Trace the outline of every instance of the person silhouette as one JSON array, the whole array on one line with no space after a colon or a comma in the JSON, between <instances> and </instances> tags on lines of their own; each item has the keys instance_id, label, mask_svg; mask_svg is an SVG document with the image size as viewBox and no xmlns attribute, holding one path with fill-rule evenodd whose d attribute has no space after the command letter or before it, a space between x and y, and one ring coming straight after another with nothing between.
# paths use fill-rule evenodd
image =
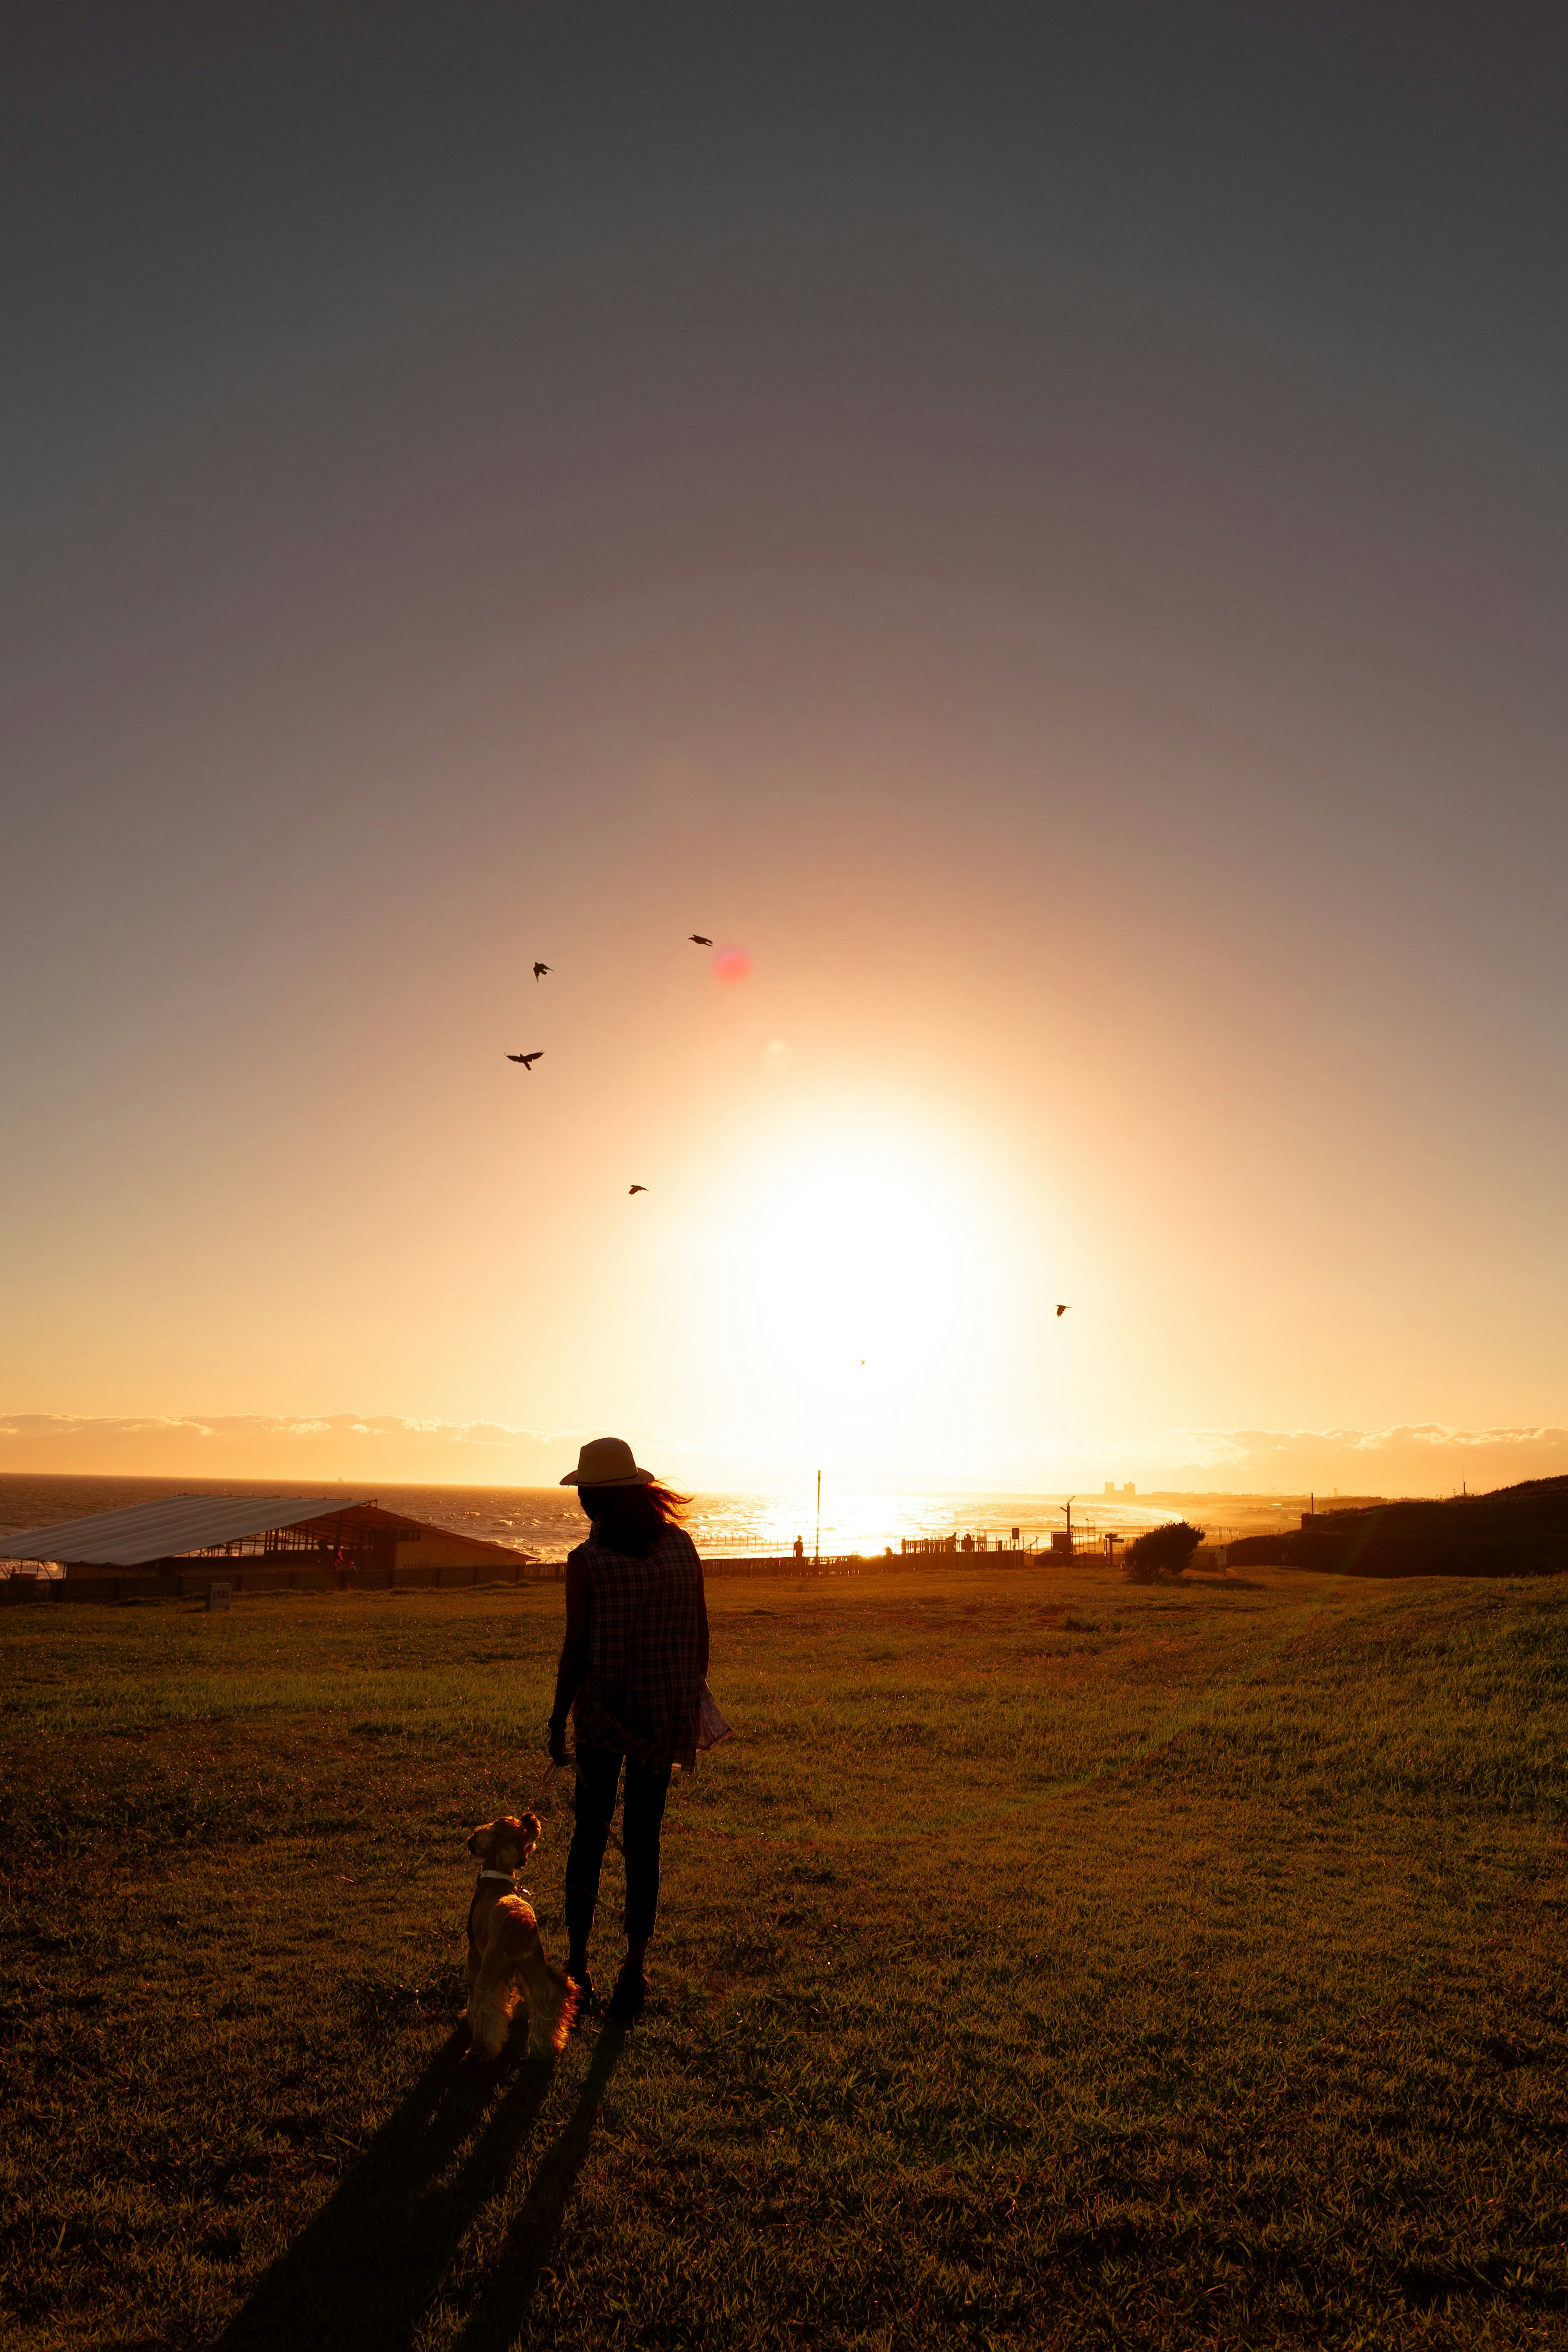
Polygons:
<instances>
[{"instance_id":1,"label":"person silhouette","mask_svg":"<svg viewBox=\"0 0 1568 2352\"><path fill-rule=\"evenodd\" d=\"M591 1533L569 1556L566 1573L566 1626L549 1726L549 1757L565 1765L568 1710L574 1725L575 1825L565 1867L567 1969L586 2011L595 2000L587 1957L603 1857L624 1767L625 1958L610 2004L612 2017L629 2021L642 2012L648 1989L645 1960L657 1913L662 1823L673 1767L694 1768L699 1743L710 1641L701 1561L680 1519L688 1502L636 1465L631 1446L618 1438L600 1438L581 1446L578 1467L559 1483L576 1486Z\"/></svg>"}]
</instances>

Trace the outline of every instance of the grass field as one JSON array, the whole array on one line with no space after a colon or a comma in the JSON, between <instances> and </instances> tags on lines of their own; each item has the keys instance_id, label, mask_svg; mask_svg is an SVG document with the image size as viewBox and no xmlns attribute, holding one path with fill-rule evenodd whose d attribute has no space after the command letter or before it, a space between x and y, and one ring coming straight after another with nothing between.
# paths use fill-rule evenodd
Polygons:
<instances>
[{"instance_id":1,"label":"grass field","mask_svg":"<svg viewBox=\"0 0 1568 2352\"><path fill-rule=\"evenodd\" d=\"M715 1689L740 1736L672 1793L653 2003L637 2028L589 2031L551 2070L521 2062L486 2081L456 2063L469 1824L530 1801L559 1633L560 1591L254 1599L218 1617L179 1607L14 1609L0 1618L6 1853L1 2189L5 2345L478 2347L538 2346L1536 2346L1567 2342L1568 1955L1564 1840L1568 1591L1563 1582L1354 1584L1277 1570L1193 1588L1138 1590L1081 1565L1067 1576L986 1569L823 1583L714 1582ZM566 1823L559 1802L532 1877L548 1945L558 1957ZM599 1958L613 1967L619 1887L611 1854Z\"/></svg>"}]
</instances>

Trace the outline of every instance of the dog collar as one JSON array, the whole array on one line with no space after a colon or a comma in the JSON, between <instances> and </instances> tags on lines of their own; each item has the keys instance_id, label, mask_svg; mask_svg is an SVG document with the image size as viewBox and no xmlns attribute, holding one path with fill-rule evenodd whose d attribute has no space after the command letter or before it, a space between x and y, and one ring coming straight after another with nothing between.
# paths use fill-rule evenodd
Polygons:
<instances>
[{"instance_id":1,"label":"dog collar","mask_svg":"<svg viewBox=\"0 0 1568 2352\"><path fill-rule=\"evenodd\" d=\"M480 1871L479 1877L480 1881L490 1880L511 1884L515 1883L515 1872L504 1872L489 1869Z\"/></svg>"}]
</instances>

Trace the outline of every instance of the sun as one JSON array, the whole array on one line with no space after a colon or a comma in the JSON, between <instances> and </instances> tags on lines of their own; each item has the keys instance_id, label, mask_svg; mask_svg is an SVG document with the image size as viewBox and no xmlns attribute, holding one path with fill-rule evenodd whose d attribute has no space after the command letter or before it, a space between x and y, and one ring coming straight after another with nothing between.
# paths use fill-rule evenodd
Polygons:
<instances>
[{"instance_id":1,"label":"sun","mask_svg":"<svg viewBox=\"0 0 1568 2352\"><path fill-rule=\"evenodd\" d=\"M700 1349L674 1361L664 1377L659 1411L698 1410L727 1449L792 1477L824 1464L844 1475L935 1476L938 1466L993 1458L1004 1404L1033 1393L1024 1323L1041 1211L1024 1228L1009 1174L958 1124L883 1105L828 1099L781 1103L716 1150L710 1138L702 1195L690 1203L671 1266L682 1286L664 1319L702 1332Z\"/></svg>"},{"instance_id":2,"label":"sun","mask_svg":"<svg viewBox=\"0 0 1568 2352\"><path fill-rule=\"evenodd\" d=\"M799 1165L768 1186L743 1237L740 1255L749 1296L756 1343L790 1380L818 1394L852 1401L918 1380L952 1342L965 1301L965 1271L974 1241L957 1204L928 1170L893 1150L850 1145Z\"/></svg>"}]
</instances>

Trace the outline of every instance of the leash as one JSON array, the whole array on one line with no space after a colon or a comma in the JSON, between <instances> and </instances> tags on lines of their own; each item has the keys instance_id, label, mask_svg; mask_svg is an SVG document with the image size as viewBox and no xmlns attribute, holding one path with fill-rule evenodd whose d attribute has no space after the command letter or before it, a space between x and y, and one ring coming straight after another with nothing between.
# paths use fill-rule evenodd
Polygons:
<instances>
[{"instance_id":1,"label":"leash","mask_svg":"<svg viewBox=\"0 0 1568 2352\"><path fill-rule=\"evenodd\" d=\"M565 1763L558 1765L552 1759L549 1761L529 1799L529 1809L546 1818L553 1811L552 1784L557 1773L569 1770L577 1778L577 1768L574 1756ZM624 1856L624 1847L621 1833L614 1828L614 1819L612 1811L606 1818L607 1840Z\"/></svg>"}]
</instances>

